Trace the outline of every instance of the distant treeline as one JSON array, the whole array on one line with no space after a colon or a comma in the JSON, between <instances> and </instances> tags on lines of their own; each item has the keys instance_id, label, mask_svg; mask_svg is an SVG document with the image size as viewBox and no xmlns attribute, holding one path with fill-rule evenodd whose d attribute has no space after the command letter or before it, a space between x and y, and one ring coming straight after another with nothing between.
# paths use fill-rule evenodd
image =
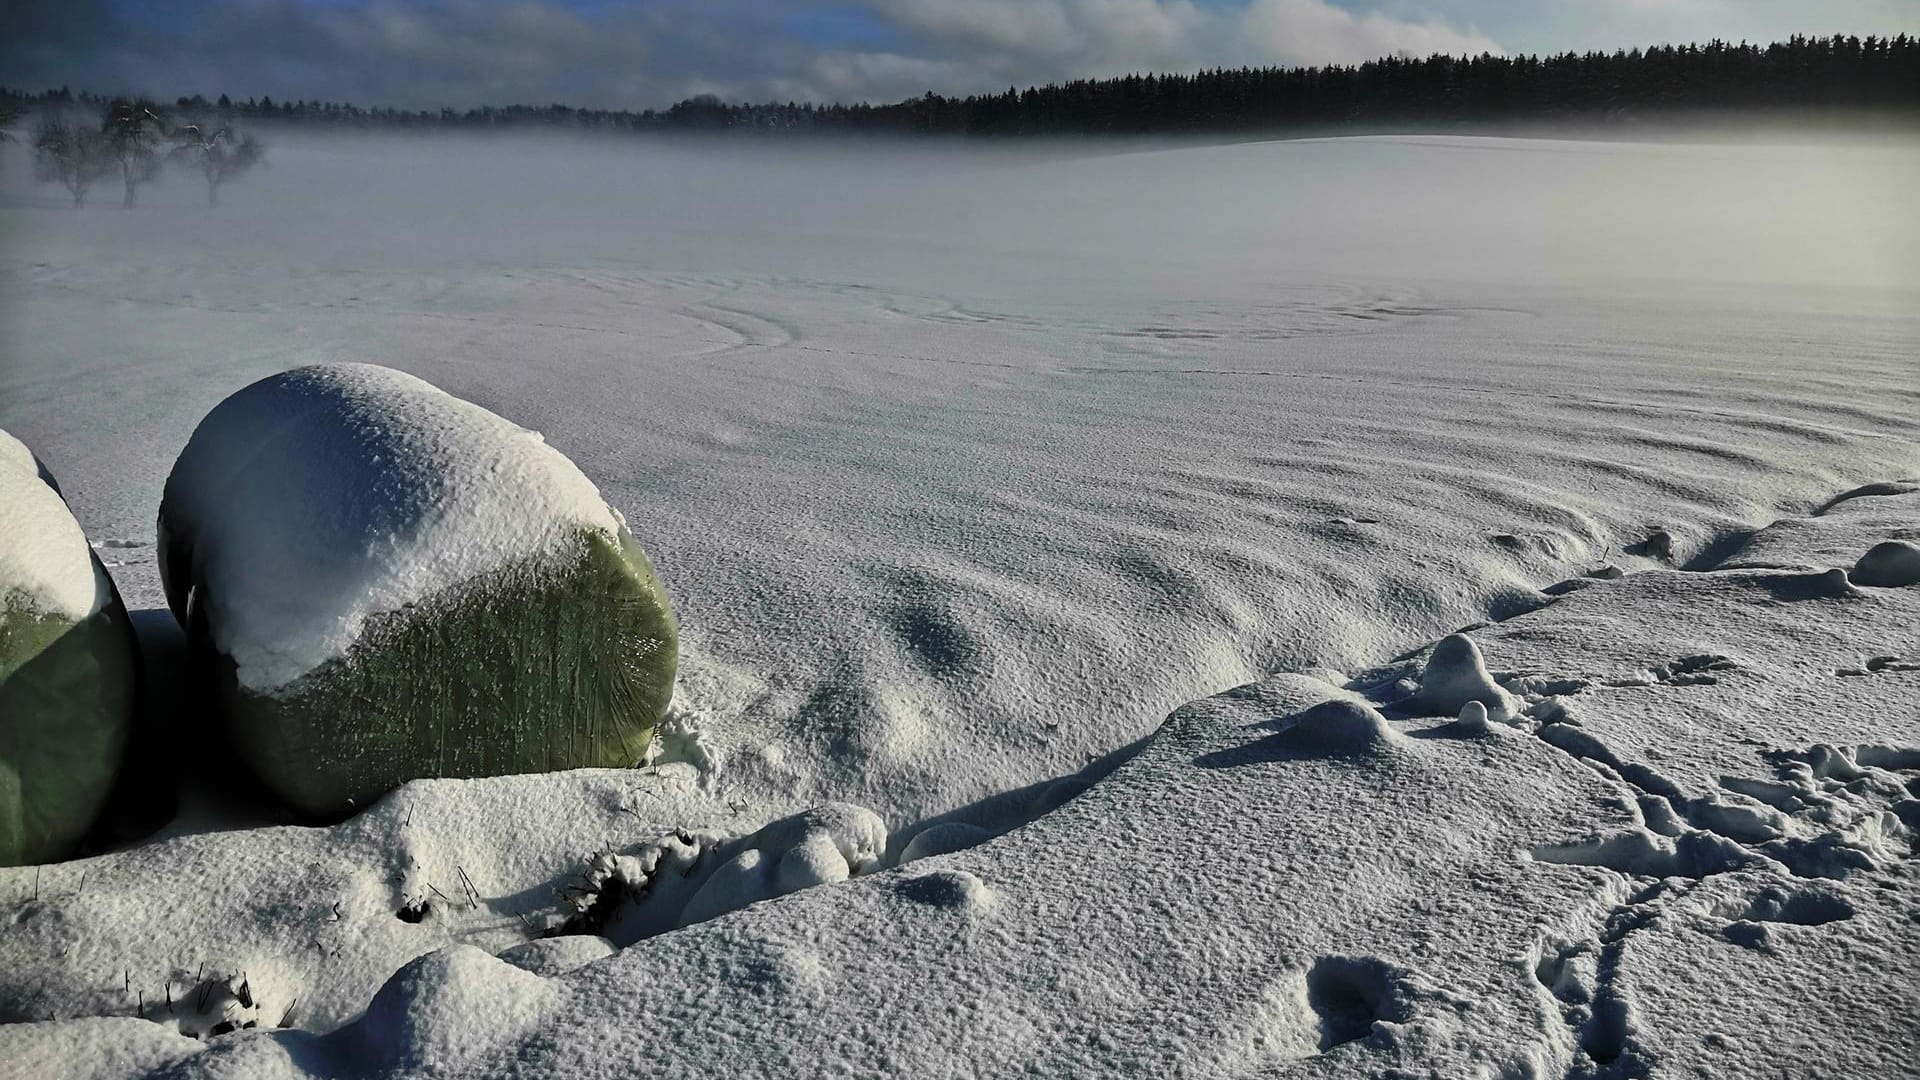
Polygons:
<instances>
[{"instance_id":1,"label":"distant treeline","mask_svg":"<svg viewBox=\"0 0 1920 1080\"><path fill-rule=\"evenodd\" d=\"M1838 115L1880 114L1920 123L1920 38L1798 37L1765 46L1721 42L1548 56L1388 57L1354 66L1244 68L1086 80L960 98L931 94L891 104L729 104L705 94L660 111L590 110L558 105L410 111L329 102L179 98L181 110L218 113L233 119L347 129L447 129L552 128L627 131L721 130L998 135L1209 134L1406 127L1440 129L1485 124L1608 123L1745 114ZM60 89L36 94L0 89L0 109L23 111L66 104L99 106L105 99Z\"/></svg>"}]
</instances>

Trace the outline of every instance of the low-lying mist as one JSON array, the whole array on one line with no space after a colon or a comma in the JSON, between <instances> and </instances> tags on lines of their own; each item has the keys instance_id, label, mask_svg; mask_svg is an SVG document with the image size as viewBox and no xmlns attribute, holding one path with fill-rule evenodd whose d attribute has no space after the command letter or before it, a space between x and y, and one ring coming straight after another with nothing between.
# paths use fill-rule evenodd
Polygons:
<instances>
[{"instance_id":1,"label":"low-lying mist","mask_svg":"<svg viewBox=\"0 0 1920 1080\"><path fill-rule=\"evenodd\" d=\"M123 213L117 176L99 183L84 210L57 213L68 201L58 185L33 185L25 146L0 147L0 224L14 245L89 239L111 248L164 240L190 261L195 251L252 249L260 260L336 265L433 266L475 260L528 266L605 259L661 270L791 276L943 288L965 281L977 293L1070 298L1081 290L1208 295L1270 280L1326 274L1548 283L1579 280L1777 282L1904 287L1919 283L1920 141L1798 145L1625 143L1400 135L1209 145L1095 141L973 142L584 137L532 133L489 136L338 136L266 129L266 165L222 188L221 205L210 210L198 177L183 169L141 189L139 209Z\"/></svg>"}]
</instances>

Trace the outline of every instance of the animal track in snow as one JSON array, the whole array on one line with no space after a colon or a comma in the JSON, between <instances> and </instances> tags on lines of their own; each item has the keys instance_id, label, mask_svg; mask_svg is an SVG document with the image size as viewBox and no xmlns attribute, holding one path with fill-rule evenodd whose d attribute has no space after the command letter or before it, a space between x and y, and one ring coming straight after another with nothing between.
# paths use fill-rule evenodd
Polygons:
<instances>
[{"instance_id":1,"label":"animal track in snow","mask_svg":"<svg viewBox=\"0 0 1920 1080\"><path fill-rule=\"evenodd\" d=\"M1558 1000L1567 1005L1582 1005L1590 1001L1594 982L1594 943L1589 941L1550 940L1542 943L1540 955L1534 962L1533 973L1537 982Z\"/></svg>"},{"instance_id":2,"label":"animal track in snow","mask_svg":"<svg viewBox=\"0 0 1920 1080\"><path fill-rule=\"evenodd\" d=\"M1852 904L1844 898L1828 889L1816 886L1789 888L1778 885L1771 885L1762 889L1737 912L1721 912L1739 920L1754 922L1770 922L1806 926L1818 926L1851 918L1856 912Z\"/></svg>"},{"instance_id":3,"label":"animal track in snow","mask_svg":"<svg viewBox=\"0 0 1920 1080\"><path fill-rule=\"evenodd\" d=\"M1679 658L1670 664L1656 667L1653 671L1662 681L1673 685L1710 684L1717 682L1717 678L1707 673L1734 670L1738 666L1729 657L1713 654L1698 654Z\"/></svg>"},{"instance_id":4,"label":"animal track in snow","mask_svg":"<svg viewBox=\"0 0 1920 1080\"><path fill-rule=\"evenodd\" d=\"M1771 862L1796 877L1837 879L1911 857L1920 827L1920 804L1911 787L1920 780L1904 781L1891 770L1920 769L1920 749L1876 744L1842 748L1821 744L1799 751L1774 751L1778 780L1722 776L1721 788L1752 803L1712 794L1690 798L1671 780L1645 765L1620 759L1593 734L1569 722L1547 722L1536 729L1536 736L1632 788L1645 824L1634 829L1536 848L1532 854L1539 861L1597 866L1632 875L1701 877L1751 864Z\"/></svg>"},{"instance_id":5,"label":"animal track in snow","mask_svg":"<svg viewBox=\"0 0 1920 1080\"><path fill-rule=\"evenodd\" d=\"M1814 927L1848 919L1857 914L1854 906L1842 897L1824 889L1811 887L1792 889L1772 884L1744 903L1722 906L1714 911L1715 915L1732 919L1720 931L1727 939L1745 948L1772 951L1774 933L1769 924L1781 924Z\"/></svg>"},{"instance_id":6,"label":"animal track in snow","mask_svg":"<svg viewBox=\"0 0 1920 1080\"><path fill-rule=\"evenodd\" d=\"M1566 1074L1570 1078L1584 1078L1646 1075L1648 1065L1634 1040L1629 1003L1617 986L1618 969L1630 935L1652 924L1661 914L1658 902L1685 889L1660 882L1629 896L1621 889L1602 899L1612 904L1597 934L1588 940L1545 939L1540 943L1532 968L1533 977L1558 1003L1576 1055Z\"/></svg>"},{"instance_id":7,"label":"animal track in snow","mask_svg":"<svg viewBox=\"0 0 1920 1080\"><path fill-rule=\"evenodd\" d=\"M1685 686L1690 685L1711 685L1717 683L1720 677L1713 673L1737 670L1739 665L1729 657L1716 654L1695 654L1682 657L1667 663L1654 665L1643 674L1609 681L1606 685L1616 688L1626 688L1659 685Z\"/></svg>"},{"instance_id":8,"label":"animal track in snow","mask_svg":"<svg viewBox=\"0 0 1920 1080\"><path fill-rule=\"evenodd\" d=\"M683 926L706 921L757 902L872 872L881 866L887 845L887 827L873 812L851 804L831 803L772 822L744 838L711 831L690 831L664 835L621 853L609 849L591 856L578 881L561 889L561 900L573 913L552 922L549 934L599 934L622 946Z\"/></svg>"},{"instance_id":9,"label":"animal track in snow","mask_svg":"<svg viewBox=\"0 0 1920 1080\"><path fill-rule=\"evenodd\" d=\"M1498 547L1517 553L1536 553L1557 560L1565 559L1568 554L1566 540L1562 537L1551 533L1539 532L1510 533L1499 532L1488 534L1489 542Z\"/></svg>"},{"instance_id":10,"label":"animal track in snow","mask_svg":"<svg viewBox=\"0 0 1920 1080\"><path fill-rule=\"evenodd\" d=\"M1593 836L1579 841L1536 846L1531 855L1540 862L1599 867L1631 876L1700 878L1760 863L1762 859L1728 838L1702 830L1689 831L1676 838L1668 838L1641 827Z\"/></svg>"},{"instance_id":11,"label":"animal track in snow","mask_svg":"<svg viewBox=\"0 0 1920 1080\"><path fill-rule=\"evenodd\" d=\"M1866 659L1860 667L1835 669L1834 675L1842 677L1863 677L1875 674L1920 671L1920 660L1908 660L1892 655L1880 655Z\"/></svg>"}]
</instances>

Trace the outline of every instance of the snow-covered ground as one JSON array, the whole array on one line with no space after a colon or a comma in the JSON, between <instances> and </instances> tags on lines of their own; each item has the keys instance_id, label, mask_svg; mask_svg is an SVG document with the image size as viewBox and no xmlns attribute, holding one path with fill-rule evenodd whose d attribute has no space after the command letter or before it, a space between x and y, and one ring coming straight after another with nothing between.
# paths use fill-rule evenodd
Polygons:
<instances>
[{"instance_id":1,"label":"snow-covered ground","mask_svg":"<svg viewBox=\"0 0 1920 1080\"><path fill-rule=\"evenodd\" d=\"M168 647L151 541L161 485L196 421L224 396L264 374L322 360L393 365L542 433L597 485L656 563L682 622L683 664L668 757L653 770L417 783L330 830L280 824L257 802L197 789L154 841L49 868L0 870L1 1061L52 1074L322 1075L997 1074L1887 1075L1913 1069L1920 590L1834 577L1879 542L1920 537L1920 149L1381 138L1115 151L572 143L531 138L498 142L285 141L210 214L187 185L150 192L139 211L70 210L26 185L17 147L0 166L0 422L50 465L153 647ZM1421 687L1423 645L1477 623L1493 714L1483 732ZM743 903L999 836L983 844L702 922ZM221 1021L295 1030L190 1041ZM523 944L568 916L586 935Z\"/></svg>"}]
</instances>

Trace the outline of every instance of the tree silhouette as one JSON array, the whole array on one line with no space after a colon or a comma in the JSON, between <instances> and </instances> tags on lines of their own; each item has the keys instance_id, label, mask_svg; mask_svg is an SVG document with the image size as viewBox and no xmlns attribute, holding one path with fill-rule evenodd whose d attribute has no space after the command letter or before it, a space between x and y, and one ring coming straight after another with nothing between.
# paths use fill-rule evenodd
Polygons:
<instances>
[{"instance_id":1,"label":"tree silhouette","mask_svg":"<svg viewBox=\"0 0 1920 1080\"><path fill-rule=\"evenodd\" d=\"M114 162L101 132L92 126L77 123L62 111L42 115L33 137L35 177L41 181L59 181L70 191L75 209L82 206L87 192L94 182L103 177L113 168Z\"/></svg>"},{"instance_id":2,"label":"tree silhouette","mask_svg":"<svg viewBox=\"0 0 1920 1080\"><path fill-rule=\"evenodd\" d=\"M119 167L125 187L123 206L132 209L136 204L136 190L139 185L155 178L159 173L162 162L159 149L168 126L158 106L147 100L117 99L109 104L104 112L101 129L112 157Z\"/></svg>"},{"instance_id":3,"label":"tree silhouette","mask_svg":"<svg viewBox=\"0 0 1920 1080\"><path fill-rule=\"evenodd\" d=\"M196 124L190 124L173 133L177 145L172 154L179 159L189 161L201 169L207 184L208 203L210 207L218 205L218 191L221 184L248 171L263 158L264 146L252 136L224 126L208 129Z\"/></svg>"}]
</instances>

